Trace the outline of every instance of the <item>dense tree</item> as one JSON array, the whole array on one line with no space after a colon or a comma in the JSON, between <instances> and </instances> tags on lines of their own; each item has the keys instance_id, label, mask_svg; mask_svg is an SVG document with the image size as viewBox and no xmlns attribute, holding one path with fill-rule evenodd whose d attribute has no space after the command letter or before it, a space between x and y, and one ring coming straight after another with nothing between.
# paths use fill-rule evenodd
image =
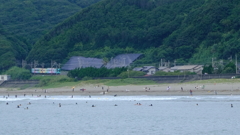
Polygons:
<instances>
[{"instance_id":1,"label":"dense tree","mask_svg":"<svg viewBox=\"0 0 240 135\"><path fill-rule=\"evenodd\" d=\"M20 37L22 37L26 39L28 43L33 44L39 37L43 36L46 32L52 28L57 24L61 22L65 19L81 10L81 9L91 5L92 4L97 2L101 0L27 0L23 1L15 0L8 0L3 2L1 2L0 9L0 20L1 18L0 24L2 24L5 29L10 33L12 33Z\"/></svg>"},{"instance_id":2,"label":"dense tree","mask_svg":"<svg viewBox=\"0 0 240 135\"><path fill-rule=\"evenodd\" d=\"M98 77L116 77L123 72L127 70L127 69L123 67L124 68L120 68L108 69L104 67L100 68L89 67L85 68L80 68L72 70L68 72L68 76L72 78L78 78L80 79L85 77L89 77L93 78Z\"/></svg>"},{"instance_id":3,"label":"dense tree","mask_svg":"<svg viewBox=\"0 0 240 135\"><path fill-rule=\"evenodd\" d=\"M238 53L240 49L239 41L240 31L238 28L240 20L238 16L240 3L234 0L230 1L221 0L221 2L214 0L205 1L197 0L119 0L104 0L87 8L74 15L63 22L50 31L40 40L36 43L27 58L28 61L38 60L41 62L50 62L50 58L45 56L52 54L53 58L59 62L63 62L68 58L75 55L80 55L90 57L110 58L122 53L142 53L146 57L135 63L154 63L159 62L161 58L172 61L175 60L182 62L200 63L203 64L211 61L211 57L226 59L230 56Z\"/></svg>"}]
</instances>

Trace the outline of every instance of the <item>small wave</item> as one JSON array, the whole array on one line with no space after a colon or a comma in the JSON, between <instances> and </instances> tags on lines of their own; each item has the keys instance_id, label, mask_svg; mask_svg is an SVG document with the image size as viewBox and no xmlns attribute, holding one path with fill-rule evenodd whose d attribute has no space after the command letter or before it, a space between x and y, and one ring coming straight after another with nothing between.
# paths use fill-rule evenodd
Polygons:
<instances>
[{"instance_id":1,"label":"small wave","mask_svg":"<svg viewBox=\"0 0 240 135\"><path fill-rule=\"evenodd\" d=\"M215 95L217 96L119 96L115 97L111 96L90 96L92 97L86 96L77 96L71 97L73 96L47 96L46 98L44 97L27 97L9 98L1 98L0 101L12 101L31 100L52 100L71 101L77 100L82 101L230 101L228 100L235 101L240 101L240 96L219 96Z\"/></svg>"}]
</instances>

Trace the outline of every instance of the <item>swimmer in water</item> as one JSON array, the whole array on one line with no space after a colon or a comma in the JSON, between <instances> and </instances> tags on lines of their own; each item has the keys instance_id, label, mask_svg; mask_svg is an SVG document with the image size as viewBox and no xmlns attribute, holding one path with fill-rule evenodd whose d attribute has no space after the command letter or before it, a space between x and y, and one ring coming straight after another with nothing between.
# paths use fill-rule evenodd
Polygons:
<instances>
[{"instance_id":1,"label":"swimmer in water","mask_svg":"<svg viewBox=\"0 0 240 135\"><path fill-rule=\"evenodd\" d=\"M92 107L95 107L93 104Z\"/></svg>"},{"instance_id":2,"label":"swimmer in water","mask_svg":"<svg viewBox=\"0 0 240 135\"><path fill-rule=\"evenodd\" d=\"M116 106L117 106L117 104L113 105Z\"/></svg>"},{"instance_id":3,"label":"swimmer in water","mask_svg":"<svg viewBox=\"0 0 240 135\"><path fill-rule=\"evenodd\" d=\"M59 107L61 107L61 103L59 103Z\"/></svg>"},{"instance_id":4,"label":"swimmer in water","mask_svg":"<svg viewBox=\"0 0 240 135\"><path fill-rule=\"evenodd\" d=\"M149 106L153 106L151 103Z\"/></svg>"},{"instance_id":5,"label":"swimmer in water","mask_svg":"<svg viewBox=\"0 0 240 135\"><path fill-rule=\"evenodd\" d=\"M231 108L233 108L233 104L231 104Z\"/></svg>"},{"instance_id":6,"label":"swimmer in water","mask_svg":"<svg viewBox=\"0 0 240 135\"><path fill-rule=\"evenodd\" d=\"M5 104L8 105L8 102Z\"/></svg>"}]
</instances>

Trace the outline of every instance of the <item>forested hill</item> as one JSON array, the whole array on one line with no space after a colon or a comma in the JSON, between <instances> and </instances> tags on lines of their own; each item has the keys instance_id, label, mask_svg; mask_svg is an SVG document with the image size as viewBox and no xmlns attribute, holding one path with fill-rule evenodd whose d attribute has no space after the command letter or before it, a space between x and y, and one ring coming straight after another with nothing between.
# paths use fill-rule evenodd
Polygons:
<instances>
[{"instance_id":1,"label":"forested hill","mask_svg":"<svg viewBox=\"0 0 240 135\"><path fill-rule=\"evenodd\" d=\"M27 39L27 42L31 44L35 43L36 40L43 35L57 24L61 22L65 19L78 12L83 8L84 8L101 0L23 0L2 0L0 6L0 23L7 32L18 36Z\"/></svg>"},{"instance_id":2,"label":"forested hill","mask_svg":"<svg viewBox=\"0 0 240 135\"><path fill-rule=\"evenodd\" d=\"M145 54L145 57L137 63L146 63L159 62L161 58L172 61L175 60L178 62L198 62L198 63L210 61L212 57L224 59L239 52L240 48L240 43L239 39L240 35L240 1L238 0L103 0L81 11L57 26L36 43L27 58L28 61L38 60L40 62L50 62L50 60L55 60L58 62L63 62L71 56L78 55L90 57L100 57L109 59L117 54L124 53L129 53L136 52Z\"/></svg>"},{"instance_id":3,"label":"forested hill","mask_svg":"<svg viewBox=\"0 0 240 135\"><path fill-rule=\"evenodd\" d=\"M17 65L15 64L19 61L17 60L24 60L28 54L28 53L30 50L30 46L28 46L28 44L22 40L18 40L20 39L16 37L15 36L10 34L3 30L3 29L0 25L0 71L4 69L6 69L12 66Z\"/></svg>"}]
</instances>

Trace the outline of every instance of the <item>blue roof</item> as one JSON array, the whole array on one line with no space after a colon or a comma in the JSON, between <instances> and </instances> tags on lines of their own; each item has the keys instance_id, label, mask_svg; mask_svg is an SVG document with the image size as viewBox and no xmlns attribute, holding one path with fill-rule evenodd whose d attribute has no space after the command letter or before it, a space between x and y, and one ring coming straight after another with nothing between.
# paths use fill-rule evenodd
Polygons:
<instances>
[{"instance_id":1,"label":"blue roof","mask_svg":"<svg viewBox=\"0 0 240 135\"><path fill-rule=\"evenodd\" d=\"M80 56L75 56L71 57L69 61L65 64L64 65L62 68L62 70L73 70L77 68L81 68L92 67L101 68L103 65L103 61L102 59L94 58L88 58Z\"/></svg>"},{"instance_id":2,"label":"blue roof","mask_svg":"<svg viewBox=\"0 0 240 135\"><path fill-rule=\"evenodd\" d=\"M133 62L139 57L143 54L121 54L119 55L118 55L114 58L109 61L106 66L108 68L122 67L126 67L128 66Z\"/></svg>"}]
</instances>

